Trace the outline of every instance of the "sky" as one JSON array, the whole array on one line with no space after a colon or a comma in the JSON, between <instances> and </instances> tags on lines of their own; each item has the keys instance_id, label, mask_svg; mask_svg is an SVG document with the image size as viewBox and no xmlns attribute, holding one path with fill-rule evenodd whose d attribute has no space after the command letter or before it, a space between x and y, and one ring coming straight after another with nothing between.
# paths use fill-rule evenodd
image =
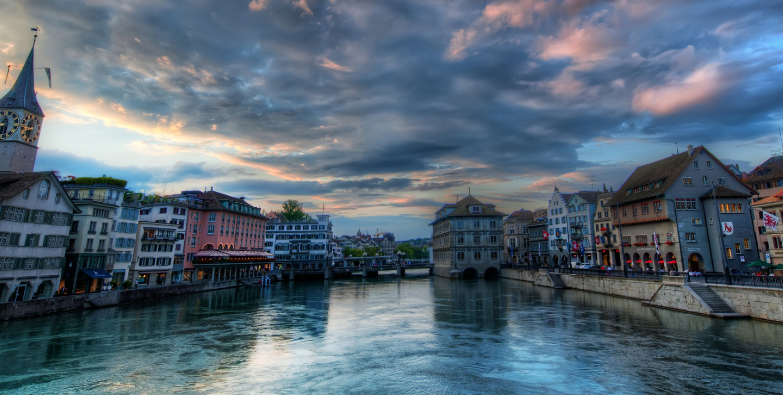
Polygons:
<instances>
[{"instance_id":1,"label":"sky","mask_svg":"<svg viewBox=\"0 0 783 395\"><path fill-rule=\"evenodd\" d=\"M115 177L129 180L128 189L167 194L184 190L210 188L241 197L268 211L290 198L303 202L308 213L329 212L337 233L393 231L398 239L429 237L435 210L470 193L506 213L545 206L555 185L563 192L620 186L636 167L684 150L687 144L704 145L725 163L735 163L748 172L782 146L778 132L783 101L783 3L766 1L546 0L473 1L469 0L394 1L308 0L124 0L11 0L0 3L0 61L17 67L24 62L32 42L31 26L41 28L35 51L36 67L52 67L52 88L47 87L42 69L36 75L38 97L46 117L42 126L36 170L58 170L62 175ZM15 67L2 90L9 90L20 68Z\"/></svg>"}]
</instances>

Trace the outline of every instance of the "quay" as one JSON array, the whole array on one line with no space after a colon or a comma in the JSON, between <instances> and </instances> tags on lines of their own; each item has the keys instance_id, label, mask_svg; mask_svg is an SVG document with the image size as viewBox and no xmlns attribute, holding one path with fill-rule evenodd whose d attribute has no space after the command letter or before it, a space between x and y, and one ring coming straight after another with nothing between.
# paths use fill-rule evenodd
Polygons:
<instances>
[{"instance_id":1,"label":"quay","mask_svg":"<svg viewBox=\"0 0 783 395\"><path fill-rule=\"evenodd\" d=\"M733 276L733 284L709 283L717 278L662 275L654 272L628 272L628 278L623 271L606 271L516 265L512 267L502 267L500 277L533 283L538 286L560 289L572 289L621 297L640 301L645 306L660 308L724 319L750 318L783 324L783 288L777 279L753 279L759 276ZM750 284L754 281L769 281L763 284Z\"/></svg>"}]
</instances>

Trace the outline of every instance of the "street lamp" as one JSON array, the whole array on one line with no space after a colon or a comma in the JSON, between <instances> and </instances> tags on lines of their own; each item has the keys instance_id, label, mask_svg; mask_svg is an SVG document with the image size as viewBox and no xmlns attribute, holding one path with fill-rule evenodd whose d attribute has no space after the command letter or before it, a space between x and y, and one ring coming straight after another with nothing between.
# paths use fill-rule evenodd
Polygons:
<instances>
[{"instance_id":1,"label":"street lamp","mask_svg":"<svg viewBox=\"0 0 783 395\"><path fill-rule=\"evenodd\" d=\"M367 252L364 252L363 255L364 257L362 265L365 266L366 266L366 262Z\"/></svg>"},{"instance_id":2,"label":"street lamp","mask_svg":"<svg viewBox=\"0 0 783 395\"><path fill-rule=\"evenodd\" d=\"M403 253L402 251L398 250L396 253L398 258L398 262L402 261L401 260L401 257Z\"/></svg>"}]
</instances>

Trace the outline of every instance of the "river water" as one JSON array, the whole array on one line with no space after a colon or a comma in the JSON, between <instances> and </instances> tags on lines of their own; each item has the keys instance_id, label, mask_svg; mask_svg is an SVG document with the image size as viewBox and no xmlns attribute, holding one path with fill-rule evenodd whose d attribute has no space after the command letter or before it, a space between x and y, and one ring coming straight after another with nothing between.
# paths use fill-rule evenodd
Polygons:
<instances>
[{"instance_id":1,"label":"river water","mask_svg":"<svg viewBox=\"0 0 783 395\"><path fill-rule=\"evenodd\" d=\"M641 302L571 290L556 290L507 279L459 281L423 276L381 277L373 279L280 283L266 289L248 288L209 292L97 310L0 323L0 392L29 394L123 393L142 394L187 393L234 394L263 393L279 394L332 393L340 394L783 394L783 326L755 321L725 321L642 306Z\"/></svg>"}]
</instances>

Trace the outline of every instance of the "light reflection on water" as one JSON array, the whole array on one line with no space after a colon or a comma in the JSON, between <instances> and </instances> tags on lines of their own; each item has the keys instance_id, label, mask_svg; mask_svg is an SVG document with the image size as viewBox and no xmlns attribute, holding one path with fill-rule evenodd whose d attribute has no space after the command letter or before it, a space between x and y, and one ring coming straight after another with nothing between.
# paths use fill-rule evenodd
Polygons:
<instances>
[{"instance_id":1,"label":"light reflection on water","mask_svg":"<svg viewBox=\"0 0 783 395\"><path fill-rule=\"evenodd\" d=\"M459 282L438 278L412 276L402 279L383 276L377 279L279 283L268 289L251 288L210 292L85 312L0 323L0 391L23 393L256 393L489 394L736 393L783 393L783 326L754 321L723 321L642 306L636 301L570 290L553 290L511 280Z\"/></svg>"}]
</instances>

